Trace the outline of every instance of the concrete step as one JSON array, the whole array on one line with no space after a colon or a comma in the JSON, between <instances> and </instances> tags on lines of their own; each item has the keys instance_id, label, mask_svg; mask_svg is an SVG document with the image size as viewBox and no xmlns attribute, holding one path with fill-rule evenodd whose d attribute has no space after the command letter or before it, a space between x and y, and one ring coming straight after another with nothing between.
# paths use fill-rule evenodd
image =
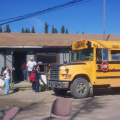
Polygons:
<instances>
[{"instance_id":1,"label":"concrete step","mask_svg":"<svg viewBox=\"0 0 120 120\"><path fill-rule=\"evenodd\" d=\"M32 83L31 83L27 81L22 81L18 83L13 84L15 83L11 83L10 85L12 89L16 89L23 90L21 89L25 90L28 89L32 89Z\"/></svg>"}]
</instances>

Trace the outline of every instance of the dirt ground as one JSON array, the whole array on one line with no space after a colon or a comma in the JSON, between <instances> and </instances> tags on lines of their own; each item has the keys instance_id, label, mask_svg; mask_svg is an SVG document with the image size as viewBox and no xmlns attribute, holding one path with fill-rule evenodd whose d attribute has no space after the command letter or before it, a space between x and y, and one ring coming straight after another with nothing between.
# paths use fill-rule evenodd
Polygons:
<instances>
[{"instance_id":1,"label":"dirt ground","mask_svg":"<svg viewBox=\"0 0 120 120\"><path fill-rule=\"evenodd\" d=\"M53 92L54 91L47 91L36 93L35 92L31 90L19 91L13 92L11 91L9 95L5 96L4 94L4 90L1 90L0 93L0 116L2 116L7 109L7 111L14 106L16 106L20 107L20 109L19 113L15 116L14 120L39 120L44 117L49 116L51 108L51 106L53 102L59 96L55 96ZM72 102L72 120L120 120L120 92L118 92L111 90L98 90L94 92L94 97L90 97L82 99L74 99L69 92L67 95L63 97L69 98Z\"/></svg>"}]
</instances>

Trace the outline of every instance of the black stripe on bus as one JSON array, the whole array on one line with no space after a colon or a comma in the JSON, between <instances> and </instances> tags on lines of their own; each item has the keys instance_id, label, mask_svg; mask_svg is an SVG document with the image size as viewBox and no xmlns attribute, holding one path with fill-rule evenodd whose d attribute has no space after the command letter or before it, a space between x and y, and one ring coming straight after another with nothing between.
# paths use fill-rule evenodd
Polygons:
<instances>
[{"instance_id":1,"label":"black stripe on bus","mask_svg":"<svg viewBox=\"0 0 120 120\"><path fill-rule=\"evenodd\" d=\"M113 70L104 71L100 70L96 70L96 72L118 72L116 71L120 72L120 69L115 69Z\"/></svg>"},{"instance_id":2,"label":"black stripe on bus","mask_svg":"<svg viewBox=\"0 0 120 120\"><path fill-rule=\"evenodd\" d=\"M109 64L120 64L120 61L105 61ZM96 61L96 64L100 64L104 61Z\"/></svg>"},{"instance_id":3,"label":"black stripe on bus","mask_svg":"<svg viewBox=\"0 0 120 120\"><path fill-rule=\"evenodd\" d=\"M103 79L116 78L120 78L120 76L105 76L103 77L96 77L96 79Z\"/></svg>"},{"instance_id":4,"label":"black stripe on bus","mask_svg":"<svg viewBox=\"0 0 120 120\"><path fill-rule=\"evenodd\" d=\"M82 65L87 63L69 63L66 65Z\"/></svg>"}]
</instances>

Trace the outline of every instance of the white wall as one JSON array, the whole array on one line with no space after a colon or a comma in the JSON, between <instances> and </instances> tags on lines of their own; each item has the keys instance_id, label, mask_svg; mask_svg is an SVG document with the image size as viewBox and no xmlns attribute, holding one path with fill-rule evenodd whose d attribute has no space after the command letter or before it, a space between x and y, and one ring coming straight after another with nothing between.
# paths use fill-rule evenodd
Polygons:
<instances>
[{"instance_id":1,"label":"white wall","mask_svg":"<svg viewBox=\"0 0 120 120\"><path fill-rule=\"evenodd\" d=\"M12 58L11 51L6 51L6 66L7 66L10 68L8 69L12 69Z\"/></svg>"}]
</instances>

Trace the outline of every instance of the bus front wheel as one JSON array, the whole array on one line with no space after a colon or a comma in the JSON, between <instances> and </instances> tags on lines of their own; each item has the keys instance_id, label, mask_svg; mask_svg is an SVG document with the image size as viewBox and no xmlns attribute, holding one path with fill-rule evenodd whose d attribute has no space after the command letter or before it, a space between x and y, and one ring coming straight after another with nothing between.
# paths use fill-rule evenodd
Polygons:
<instances>
[{"instance_id":1,"label":"bus front wheel","mask_svg":"<svg viewBox=\"0 0 120 120\"><path fill-rule=\"evenodd\" d=\"M84 98L88 96L89 94L89 90L90 90L88 81L84 78L78 78L74 80L70 87L70 89L72 96L78 99Z\"/></svg>"}]
</instances>

